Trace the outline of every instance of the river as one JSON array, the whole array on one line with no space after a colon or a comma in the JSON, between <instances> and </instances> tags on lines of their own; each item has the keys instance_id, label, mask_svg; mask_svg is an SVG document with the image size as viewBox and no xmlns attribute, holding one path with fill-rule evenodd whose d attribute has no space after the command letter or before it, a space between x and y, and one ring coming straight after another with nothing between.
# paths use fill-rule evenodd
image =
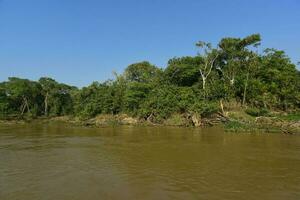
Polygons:
<instances>
[{"instance_id":1,"label":"river","mask_svg":"<svg viewBox=\"0 0 300 200\"><path fill-rule=\"evenodd\" d=\"M273 134L226 133L220 128L206 128L202 129L190 128L158 127L128 127L124 126L107 128L96 128L74 127L64 124L38 124L0 125L0 200L7 200L61 200L128 199L186 199L223 199L238 200L242 199L257 200L300 200L300 136Z\"/></svg>"}]
</instances>

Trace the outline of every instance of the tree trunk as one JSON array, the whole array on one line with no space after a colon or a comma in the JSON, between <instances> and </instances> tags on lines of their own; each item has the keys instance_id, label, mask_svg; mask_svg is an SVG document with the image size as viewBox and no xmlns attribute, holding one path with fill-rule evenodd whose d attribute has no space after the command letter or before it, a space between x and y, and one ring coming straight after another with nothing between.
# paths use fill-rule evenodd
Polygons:
<instances>
[{"instance_id":1,"label":"tree trunk","mask_svg":"<svg viewBox=\"0 0 300 200\"><path fill-rule=\"evenodd\" d=\"M220 105L221 109L223 115L226 116L224 109L223 102L222 98L220 101Z\"/></svg>"},{"instance_id":2,"label":"tree trunk","mask_svg":"<svg viewBox=\"0 0 300 200\"><path fill-rule=\"evenodd\" d=\"M202 87L204 95L204 100L206 97L206 78L201 72L202 83Z\"/></svg>"},{"instance_id":3,"label":"tree trunk","mask_svg":"<svg viewBox=\"0 0 300 200\"><path fill-rule=\"evenodd\" d=\"M246 83L245 81L243 96L242 107L245 105L246 97L247 90L249 77L249 73L248 71L246 78Z\"/></svg>"},{"instance_id":4,"label":"tree trunk","mask_svg":"<svg viewBox=\"0 0 300 200\"><path fill-rule=\"evenodd\" d=\"M27 108L27 112L30 113L30 110L27 98L24 96L23 97L23 104L21 114L22 116L24 113L26 108Z\"/></svg>"},{"instance_id":5,"label":"tree trunk","mask_svg":"<svg viewBox=\"0 0 300 200\"><path fill-rule=\"evenodd\" d=\"M21 110L21 117L23 115L26 107L25 103L23 101L23 103L20 110Z\"/></svg>"},{"instance_id":6,"label":"tree trunk","mask_svg":"<svg viewBox=\"0 0 300 200\"><path fill-rule=\"evenodd\" d=\"M288 109L287 102L285 98L283 102L284 106L284 111L287 111Z\"/></svg>"},{"instance_id":7,"label":"tree trunk","mask_svg":"<svg viewBox=\"0 0 300 200\"><path fill-rule=\"evenodd\" d=\"M25 103L27 108L27 112L30 113L30 110L29 105L27 99L28 98L23 99L25 100Z\"/></svg>"},{"instance_id":8,"label":"tree trunk","mask_svg":"<svg viewBox=\"0 0 300 200\"><path fill-rule=\"evenodd\" d=\"M206 79L207 78L203 77L202 78L203 83L202 81L202 87L205 92L206 84Z\"/></svg>"},{"instance_id":9,"label":"tree trunk","mask_svg":"<svg viewBox=\"0 0 300 200\"><path fill-rule=\"evenodd\" d=\"M47 92L44 100L45 108L44 112L45 116L48 116L48 92Z\"/></svg>"},{"instance_id":10,"label":"tree trunk","mask_svg":"<svg viewBox=\"0 0 300 200\"><path fill-rule=\"evenodd\" d=\"M233 77L234 78L230 79L230 85L233 86L235 82L235 78Z\"/></svg>"}]
</instances>

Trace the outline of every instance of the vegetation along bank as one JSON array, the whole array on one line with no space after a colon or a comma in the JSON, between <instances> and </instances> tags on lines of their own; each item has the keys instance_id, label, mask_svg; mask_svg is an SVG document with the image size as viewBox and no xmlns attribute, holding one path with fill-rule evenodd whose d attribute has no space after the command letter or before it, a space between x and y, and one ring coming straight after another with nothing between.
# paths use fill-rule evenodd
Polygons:
<instances>
[{"instance_id":1,"label":"vegetation along bank","mask_svg":"<svg viewBox=\"0 0 300 200\"><path fill-rule=\"evenodd\" d=\"M167 66L163 68L157 67L146 61L129 65L122 74L115 74L115 79L102 82L94 82L90 85L81 89L58 82L51 78L43 77L35 81L10 76L8 80L0 83L0 118L5 121L12 120L32 119L42 117L47 119L68 121L85 125L100 126L104 125L129 124L192 126L205 126L219 124L223 124L227 130L234 131L238 130L253 131L262 130L272 132L299 133L300 81L300 73L284 51L268 48L262 51L258 50L261 40L260 34L254 34L243 38L234 38L228 37L221 39L217 46L213 47L210 43L199 41L196 45L199 49L198 55L194 56L176 57L169 60Z\"/></svg>"}]
</instances>

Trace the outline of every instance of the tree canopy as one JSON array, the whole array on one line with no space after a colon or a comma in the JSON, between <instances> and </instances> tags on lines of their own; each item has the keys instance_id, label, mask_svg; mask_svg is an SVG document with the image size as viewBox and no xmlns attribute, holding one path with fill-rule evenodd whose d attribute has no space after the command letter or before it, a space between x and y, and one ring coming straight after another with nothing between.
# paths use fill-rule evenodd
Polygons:
<instances>
[{"instance_id":1,"label":"tree canopy","mask_svg":"<svg viewBox=\"0 0 300 200\"><path fill-rule=\"evenodd\" d=\"M299 109L300 103L300 73L285 52L277 49L266 49L260 54L257 49L262 39L258 33L243 38L236 38L228 37L221 39L216 47L206 42L201 41L196 44L200 51L194 56L175 57L169 60L165 68L160 68L147 61L132 64L128 66L122 74L116 74L115 79L102 82L94 82L90 85L81 89L58 82L48 77L43 77L36 81L14 77L10 77L7 81L0 83L0 111L2 117L14 115L21 117L25 115L34 116L54 116L71 115L86 118L94 117L99 114L113 114L124 113L142 118L158 121L165 119L175 113L198 113L201 117L220 110L219 101L236 101L242 108L251 107L285 111Z\"/></svg>"}]
</instances>

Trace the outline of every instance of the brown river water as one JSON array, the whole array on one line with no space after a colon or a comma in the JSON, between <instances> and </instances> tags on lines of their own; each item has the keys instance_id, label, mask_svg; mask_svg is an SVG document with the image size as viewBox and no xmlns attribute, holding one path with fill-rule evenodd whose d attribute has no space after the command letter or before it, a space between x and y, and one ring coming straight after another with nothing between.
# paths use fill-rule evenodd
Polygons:
<instances>
[{"instance_id":1,"label":"brown river water","mask_svg":"<svg viewBox=\"0 0 300 200\"><path fill-rule=\"evenodd\" d=\"M172 199L237 200L245 199L254 200L300 200L300 136L273 134L226 133L220 128L195 129L191 128L155 127L127 127L95 128L73 127L63 124L29 124L25 125L0 125L0 200L58 200L137 199Z\"/></svg>"}]
</instances>

